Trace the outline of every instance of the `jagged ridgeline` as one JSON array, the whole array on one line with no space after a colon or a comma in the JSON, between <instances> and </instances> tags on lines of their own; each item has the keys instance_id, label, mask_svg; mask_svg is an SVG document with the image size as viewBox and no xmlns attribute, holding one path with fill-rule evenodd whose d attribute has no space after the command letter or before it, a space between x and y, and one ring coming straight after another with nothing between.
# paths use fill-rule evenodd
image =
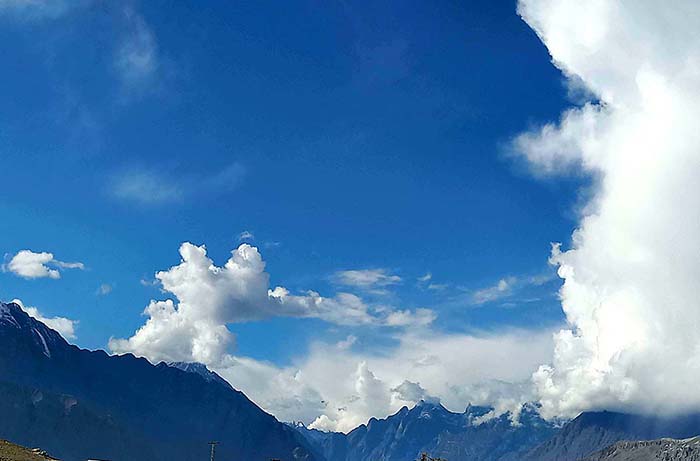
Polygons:
<instances>
[{"instance_id":1,"label":"jagged ridgeline","mask_svg":"<svg viewBox=\"0 0 700 461\"><path fill-rule=\"evenodd\" d=\"M517 424L513 424L508 413L495 418L484 417L490 413L491 408L469 405L464 413L453 413L438 403L421 402L412 409L405 407L386 419L371 419L366 425L362 425L347 434L331 433L295 426L328 461L399 461L420 459L423 453L427 453L432 457L446 459L450 461L494 460L513 461L522 459L529 450L553 436L557 430L555 426L539 417L534 406L528 404L524 407Z\"/></svg>"}]
</instances>

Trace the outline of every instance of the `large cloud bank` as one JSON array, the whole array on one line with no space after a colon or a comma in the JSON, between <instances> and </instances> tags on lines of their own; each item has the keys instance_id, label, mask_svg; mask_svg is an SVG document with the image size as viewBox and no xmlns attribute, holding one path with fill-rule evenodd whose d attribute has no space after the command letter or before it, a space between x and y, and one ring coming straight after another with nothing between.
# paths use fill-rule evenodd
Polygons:
<instances>
[{"instance_id":1,"label":"large cloud bank","mask_svg":"<svg viewBox=\"0 0 700 461\"><path fill-rule=\"evenodd\" d=\"M398 344L390 347L375 347L366 352L353 350L348 341L333 344L314 342L308 354L288 367L280 367L240 357L227 356L221 365L213 368L235 387L242 390L258 404L282 420L301 420L321 430L349 431L373 417L384 417L395 412L405 405L411 406L421 400L439 401L452 411L464 411L466 403L496 405L495 414L519 411L521 402L533 399L528 377L541 360L548 360L552 349L551 331L513 331L487 335L446 334L434 331L402 331L397 336Z\"/></svg>"},{"instance_id":2,"label":"large cloud bank","mask_svg":"<svg viewBox=\"0 0 700 461\"><path fill-rule=\"evenodd\" d=\"M372 417L383 417L422 399L439 399L453 410L463 410L468 401L479 404L496 403L499 412L520 408L518 402L532 398L528 384L532 369L551 358L551 331L513 331L476 335L440 333L430 326L436 314L427 309L405 310L371 302L355 294L340 291L328 298L312 291L296 295L281 287L271 288L262 256L255 247L242 243L223 266L217 266L206 253L205 247L186 243L180 247L181 263L155 275L163 291L171 299L154 300L145 308L146 323L129 338L110 340L110 349L116 353L132 352L154 361L194 361L204 363L281 420L300 420L322 429L348 431ZM341 341L333 342L322 339L324 331L318 331L307 352L303 347L290 365L283 366L235 355L234 336L228 326L240 322L268 319L273 317L317 318L327 322L329 331L358 330L372 338L366 343L351 334Z\"/></svg>"},{"instance_id":3,"label":"large cloud bank","mask_svg":"<svg viewBox=\"0 0 700 461\"><path fill-rule=\"evenodd\" d=\"M581 410L593 408L616 408L634 411L677 412L700 410L700 393L696 392L700 375L700 159L700 6L696 0L661 2L654 0L521 0L518 11L547 46L557 67L576 85L584 84L597 100L563 114L560 122L520 136L515 144L539 174L556 174L582 170L594 178L593 193L566 252L555 245L552 258L564 283L560 296L569 326L556 335L554 363L542 367L532 376L546 416L572 416Z\"/></svg>"}]
</instances>

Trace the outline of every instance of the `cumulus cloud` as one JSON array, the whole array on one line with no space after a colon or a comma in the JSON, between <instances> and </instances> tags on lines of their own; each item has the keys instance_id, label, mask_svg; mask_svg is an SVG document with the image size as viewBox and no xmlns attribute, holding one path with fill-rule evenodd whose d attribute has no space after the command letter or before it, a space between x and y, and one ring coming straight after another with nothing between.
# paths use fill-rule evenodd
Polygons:
<instances>
[{"instance_id":1,"label":"cumulus cloud","mask_svg":"<svg viewBox=\"0 0 700 461\"><path fill-rule=\"evenodd\" d=\"M206 247L185 243L180 247L181 263L167 270L156 273L155 277L160 283L164 292L172 295L177 299L152 300L144 313L149 319L130 339L111 339L110 348L116 352L132 351L156 361L194 361L214 364L234 341L227 324L277 317L317 318L337 325L426 326L434 319L434 314L426 308L413 311L400 311L368 305L363 299L353 294L340 292L331 297L325 297L314 291L294 295L282 286L271 288L264 262L257 248L242 243L223 266L218 266L207 256Z\"/></svg>"},{"instance_id":2,"label":"cumulus cloud","mask_svg":"<svg viewBox=\"0 0 700 461\"><path fill-rule=\"evenodd\" d=\"M402 281L401 277L390 273L385 269L377 268L379 269L349 270L339 271L335 273L333 278L335 282L342 285L365 289L386 287L392 285L398 284Z\"/></svg>"},{"instance_id":3,"label":"cumulus cloud","mask_svg":"<svg viewBox=\"0 0 700 461\"><path fill-rule=\"evenodd\" d=\"M696 1L680 0L669 4L647 0L622 1L520 0L518 11L546 45L556 66L595 95L596 100L565 112L559 122L519 136L514 144L536 172L544 174L583 172L594 178L592 198L581 213L580 222L567 249L554 245L551 258L564 282L560 295L569 326L556 335L553 362L539 368L533 377L545 416L572 416L581 410L605 408L668 413L700 410L700 395L694 390L700 377L700 336L696 333L700 320L700 237L700 133L696 127L700 112L700 37L697 33L700 9Z\"/></svg>"},{"instance_id":4,"label":"cumulus cloud","mask_svg":"<svg viewBox=\"0 0 700 461\"><path fill-rule=\"evenodd\" d=\"M61 278L61 269L84 269L84 264L79 262L65 262L57 260L52 253L46 252L34 252L30 250L22 250L13 256L9 262L3 266L3 270L8 271L16 275L26 279L46 278L57 279Z\"/></svg>"},{"instance_id":5,"label":"cumulus cloud","mask_svg":"<svg viewBox=\"0 0 700 461\"><path fill-rule=\"evenodd\" d=\"M73 320L63 317L53 317L49 318L42 315L36 307L29 306L25 306L22 301L18 299L14 299L12 302L18 305L32 317L48 326L50 328L58 332L64 339L71 340L75 340L76 338L75 329L78 323L78 320Z\"/></svg>"},{"instance_id":6,"label":"cumulus cloud","mask_svg":"<svg viewBox=\"0 0 700 461\"><path fill-rule=\"evenodd\" d=\"M418 383L404 380L401 384L391 389L397 399L401 401L412 403L423 401L434 403L439 403L439 399L428 395L426 390Z\"/></svg>"},{"instance_id":7,"label":"cumulus cloud","mask_svg":"<svg viewBox=\"0 0 700 461\"><path fill-rule=\"evenodd\" d=\"M449 408L461 412L467 402L498 405L500 411L515 409L517 404L532 397L524 386L536 365L550 360L552 348L552 331L513 331L494 334L446 334L430 328L435 314L425 308L410 311L370 305L354 294L340 293L328 298L314 292L294 295L282 287L271 288L264 261L257 249L247 244L240 245L223 266L218 266L207 256L205 247L184 243L180 249L182 260L178 265L155 274L164 291L174 298L154 301L146 308L147 321L131 338L110 340L110 349L115 353L132 352L154 361L198 361L206 364L268 411L283 420L300 420L319 429L348 431L372 417L383 417L422 399L438 399ZM355 335L333 344L315 340L307 351L286 367L235 355L232 348L235 338L226 326L232 323L269 318L275 316L318 318L335 325L385 327L390 339L368 348L359 346Z\"/></svg>"}]
</instances>

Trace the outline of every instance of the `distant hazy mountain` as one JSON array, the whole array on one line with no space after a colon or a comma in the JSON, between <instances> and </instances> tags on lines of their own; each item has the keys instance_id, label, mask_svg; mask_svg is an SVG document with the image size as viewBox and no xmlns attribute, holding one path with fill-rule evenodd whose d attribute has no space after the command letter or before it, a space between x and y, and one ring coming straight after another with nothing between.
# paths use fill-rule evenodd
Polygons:
<instances>
[{"instance_id":1,"label":"distant hazy mountain","mask_svg":"<svg viewBox=\"0 0 700 461\"><path fill-rule=\"evenodd\" d=\"M87 351L68 344L59 334L26 314L18 305L0 303L0 437L28 446L39 446L65 461L82 460L90 458L137 461L183 461L207 459L209 440L221 441L217 452L221 459L314 459L305 440L295 431L264 412L239 392L201 366L170 366L163 363L154 366L144 359L132 355L110 356L103 351Z\"/></svg>"},{"instance_id":2,"label":"distant hazy mountain","mask_svg":"<svg viewBox=\"0 0 700 461\"><path fill-rule=\"evenodd\" d=\"M700 434L700 415L681 416L669 418L624 414L612 412L585 412L565 425L553 438L530 451L524 461L573 461L578 460L596 451L603 449L623 440L651 440L666 437L683 439Z\"/></svg>"},{"instance_id":3,"label":"distant hazy mountain","mask_svg":"<svg viewBox=\"0 0 700 461\"><path fill-rule=\"evenodd\" d=\"M613 445L586 458L584 461L700 461L700 436L688 439L683 440L669 439L664 439L649 441L626 441L618 442Z\"/></svg>"},{"instance_id":4,"label":"distant hazy mountain","mask_svg":"<svg viewBox=\"0 0 700 461\"><path fill-rule=\"evenodd\" d=\"M490 408L469 406L464 413L452 413L439 404L422 402L410 410L406 407L385 419L371 419L367 425L362 425L347 434L328 433L296 426L307 438L316 450L328 461L408 461L417 459L421 452L429 452L431 456L445 458L451 461L516 461L528 450L551 437L556 431L553 425L542 420L531 407L524 408L519 425L513 425L506 415L479 423L478 419L489 412Z\"/></svg>"},{"instance_id":5,"label":"distant hazy mountain","mask_svg":"<svg viewBox=\"0 0 700 461\"><path fill-rule=\"evenodd\" d=\"M330 433L313 430L297 425L297 430L304 434L317 454L329 461L390 461L415 460L422 451L453 461L577 461L589 456L586 461L654 459L676 461L684 453L694 453L698 439L676 443L654 440L664 437L686 439L700 434L700 414L664 418L608 412L586 412L559 428L541 419L532 406L525 406L518 426L513 426L506 415L478 424L478 418L488 412L489 408L469 406L464 413L453 413L438 405L423 402L412 409L402 408L398 413L381 420L373 419L348 434ZM620 445L613 445L624 440L651 440L655 442L626 442ZM651 454L660 458L645 458ZM629 456L621 449L630 450Z\"/></svg>"}]
</instances>

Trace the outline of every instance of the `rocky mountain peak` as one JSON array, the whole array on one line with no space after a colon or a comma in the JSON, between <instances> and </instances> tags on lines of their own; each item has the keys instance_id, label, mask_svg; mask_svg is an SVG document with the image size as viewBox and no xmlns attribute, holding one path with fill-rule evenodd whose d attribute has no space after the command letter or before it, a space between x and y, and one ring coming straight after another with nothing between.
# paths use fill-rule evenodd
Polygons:
<instances>
[{"instance_id":1,"label":"rocky mountain peak","mask_svg":"<svg viewBox=\"0 0 700 461\"><path fill-rule=\"evenodd\" d=\"M58 347L66 347L67 343L58 332L48 327L43 323L35 319L25 312L19 304L13 302L7 303L0 302L0 335L13 335L26 336L32 338L33 345L46 357L51 357L53 350Z\"/></svg>"},{"instance_id":2,"label":"rocky mountain peak","mask_svg":"<svg viewBox=\"0 0 700 461\"><path fill-rule=\"evenodd\" d=\"M208 369L208 368L205 364L197 362L167 362L168 366L201 376L203 378L208 382L215 382L223 385L231 389L233 388L226 380L216 373Z\"/></svg>"}]
</instances>

